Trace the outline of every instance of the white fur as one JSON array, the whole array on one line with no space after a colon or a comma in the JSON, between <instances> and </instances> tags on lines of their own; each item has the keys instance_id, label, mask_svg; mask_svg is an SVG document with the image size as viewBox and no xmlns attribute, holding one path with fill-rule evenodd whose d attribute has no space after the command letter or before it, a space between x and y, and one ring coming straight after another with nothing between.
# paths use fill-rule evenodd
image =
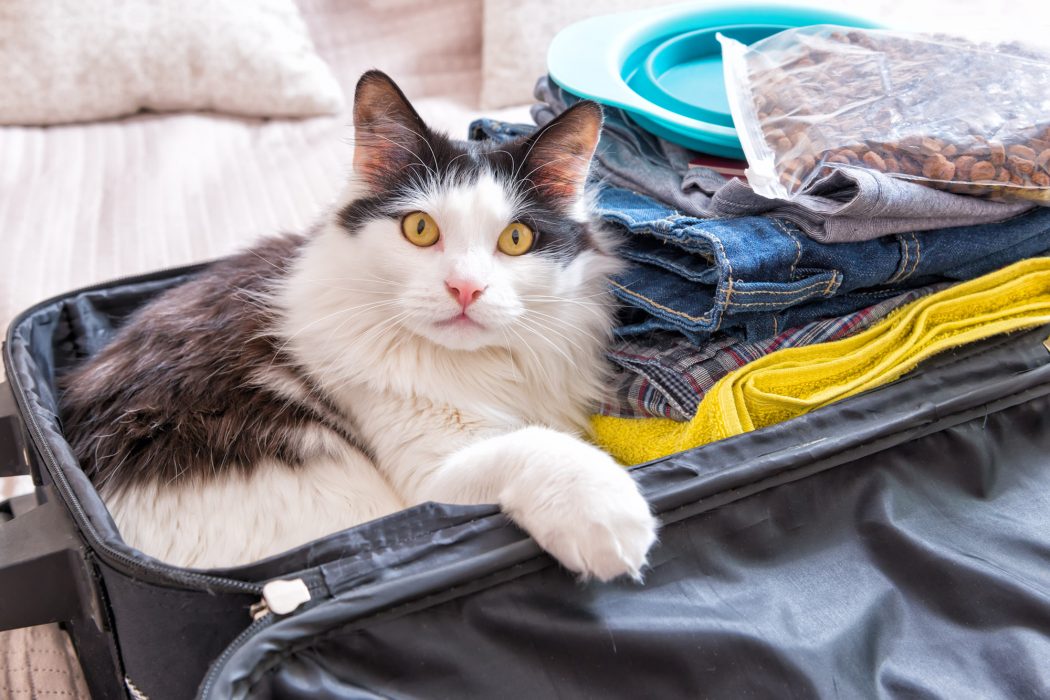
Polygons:
<instances>
[{"instance_id":1,"label":"white fur","mask_svg":"<svg viewBox=\"0 0 1050 700\"><path fill-rule=\"evenodd\" d=\"M497 251L496 239L518 214L516 202L499 180L485 175L472 185L426 182L405 209L429 212L441 230L441 242L427 249L414 246L403 237L397 220L374 220L352 235L331 221L306 246L275 300L285 319L279 331L294 358L353 420L357 432L376 454L374 466L356 451L342 462L326 453L299 471L269 463L251 478L135 493L110 502L123 531L137 533L132 543L168 561L197 566L244 563L408 505L431 500L459 503L496 502L568 569L605 580L625 573L637 576L655 536L655 522L630 476L607 455L581 439L602 388L602 350L609 337L611 306L606 279L618 266L613 256L586 250L567 264L535 253L512 258ZM468 278L486 289L466 313L481 326L440 326L462 310L444 286L448 278ZM155 527L132 515L150 509L161 515ZM170 523L177 518L180 541L172 541Z\"/></svg>"}]
</instances>

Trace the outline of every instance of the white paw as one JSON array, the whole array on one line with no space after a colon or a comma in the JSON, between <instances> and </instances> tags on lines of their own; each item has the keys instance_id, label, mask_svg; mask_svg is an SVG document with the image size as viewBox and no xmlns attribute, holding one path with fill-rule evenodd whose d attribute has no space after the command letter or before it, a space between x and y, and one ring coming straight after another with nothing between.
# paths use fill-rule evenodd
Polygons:
<instances>
[{"instance_id":1,"label":"white paw","mask_svg":"<svg viewBox=\"0 0 1050 700\"><path fill-rule=\"evenodd\" d=\"M604 452L566 435L557 445L537 445L525 461L525 467L501 494L501 502L507 514L563 565L586 579L591 577L606 581L625 574L639 580L649 550L656 539L656 521L630 475Z\"/></svg>"}]
</instances>

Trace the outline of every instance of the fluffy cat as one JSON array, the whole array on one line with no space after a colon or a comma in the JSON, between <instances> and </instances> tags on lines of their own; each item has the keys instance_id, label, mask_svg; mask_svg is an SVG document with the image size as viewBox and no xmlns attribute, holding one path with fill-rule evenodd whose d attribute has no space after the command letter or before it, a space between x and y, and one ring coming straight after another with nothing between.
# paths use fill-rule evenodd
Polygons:
<instances>
[{"instance_id":1,"label":"fluffy cat","mask_svg":"<svg viewBox=\"0 0 1050 700\"><path fill-rule=\"evenodd\" d=\"M203 272L140 309L104 349L65 378L62 405L67 435L128 543L155 557L181 566L216 567L250 562L420 502L496 503L568 569L598 579L639 574L655 536L655 521L630 476L603 452L581 439L602 387L602 352L613 322L606 277L619 268L608 236L588 214L583 187L603 119L598 105L583 101L528 139L497 147L460 143L429 130L391 79L374 70L363 75L356 88L354 173L340 205L308 235L272 238Z\"/></svg>"}]
</instances>

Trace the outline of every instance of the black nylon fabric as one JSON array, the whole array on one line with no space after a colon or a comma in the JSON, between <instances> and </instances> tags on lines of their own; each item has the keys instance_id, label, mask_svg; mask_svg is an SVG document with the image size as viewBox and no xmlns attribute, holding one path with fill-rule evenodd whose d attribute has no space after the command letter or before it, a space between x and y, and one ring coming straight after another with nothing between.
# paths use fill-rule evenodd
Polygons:
<instances>
[{"instance_id":1,"label":"black nylon fabric","mask_svg":"<svg viewBox=\"0 0 1050 700\"><path fill-rule=\"evenodd\" d=\"M644 587L629 582L581 587L553 567L413 611L391 611L319 637L283 658L274 671L240 689L251 697L397 698L694 698L1045 698L1050 696L1050 481L1047 437L1050 433L1050 401L1044 398L922 438L665 527Z\"/></svg>"},{"instance_id":2,"label":"black nylon fabric","mask_svg":"<svg viewBox=\"0 0 1050 700\"><path fill-rule=\"evenodd\" d=\"M262 629L215 671L203 694L207 698L724 697L1040 698L1050 696L1050 352L1041 344L1050 327L943 354L909 378L781 425L700 448L633 470L665 525L644 587L628 582L579 585L542 556L510 555L516 543L492 530L482 543L480 520L463 533L386 551L368 577L340 578L341 561L330 566L329 588L337 597Z\"/></svg>"},{"instance_id":3,"label":"black nylon fabric","mask_svg":"<svg viewBox=\"0 0 1050 700\"><path fill-rule=\"evenodd\" d=\"M247 582L299 576L308 577L315 600L293 615L265 621L214 665L204 693L207 697L1046 697L1050 696L1050 418L1050 353L1043 346L1049 327L945 353L896 383L791 421L633 469L665 527L644 587L628 582L579 585L491 506L462 507L428 504L330 536L251 566L205 572ZM110 615L128 677L153 699L190 697L221 648L250 622L246 609L253 596L222 591L172 573L122 542L103 504L73 459L55 413L54 374L97 350L133 309L194 270L161 273L65 295L29 311L12 325L4 355L10 381L21 391L40 431L33 448L53 454L54 467L70 484L67 506L83 510L85 538L141 565L135 571L99 551Z\"/></svg>"}]
</instances>

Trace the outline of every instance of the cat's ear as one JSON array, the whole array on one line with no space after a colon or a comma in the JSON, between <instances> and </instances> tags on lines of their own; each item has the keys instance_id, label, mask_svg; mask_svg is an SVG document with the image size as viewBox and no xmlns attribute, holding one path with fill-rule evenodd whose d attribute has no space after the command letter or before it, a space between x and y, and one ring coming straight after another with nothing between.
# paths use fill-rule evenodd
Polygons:
<instances>
[{"instance_id":1,"label":"cat's ear","mask_svg":"<svg viewBox=\"0 0 1050 700\"><path fill-rule=\"evenodd\" d=\"M524 145L527 153L523 173L544 194L557 199L576 200L582 193L589 171L591 160L600 136L603 119L602 109L598 103L586 99L572 106L529 138Z\"/></svg>"},{"instance_id":2,"label":"cat's ear","mask_svg":"<svg viewBox=\"0 0 1050 700\"><path fill-rule=\"evenodd\" d=\"M406 167L420 163L420 154L428 133L426 125L397 85L383 71L371 70L362 75L356 86L354 102L355 141L353 163L355 171L374 187L382 187L385 181Z\"/></svg>"}]
</instances>

